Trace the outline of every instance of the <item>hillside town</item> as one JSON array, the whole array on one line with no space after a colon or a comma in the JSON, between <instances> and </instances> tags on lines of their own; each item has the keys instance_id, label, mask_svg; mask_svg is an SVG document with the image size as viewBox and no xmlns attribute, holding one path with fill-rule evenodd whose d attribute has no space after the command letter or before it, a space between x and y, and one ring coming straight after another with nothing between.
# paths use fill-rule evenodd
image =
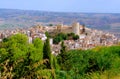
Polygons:
<instances>
[{"instance_id":1,"label":"hillside town","mask_svg":"<svg viewBox=\"0 0 120 79\"><path fill-rule=\"evenodd\" d=\"M65 33L73 33L79 36L79 39L75 40L64 40L64 44L65 44L68 50L73 49L83 49L85 50L93 48L97 46L110 46L118 43L119 41L119 39L113 34L107 33L93 29L88 28L84 25L82 25L77 22L69 26L68 25L58 24L60 25L46 26L39 25L26 29L20 29L8 30L4 30L0 31L0 41L4 40L3 39L15 34L19 33L26 34L28 37L28 42L31 43L32 43L33 39L38 38L39 38L43 41L44 41L48 38L47 37L45 34L46 30L49 34L62 33L60 32ZM50 38L50 42L52 53L56 55L59 53L60 53L60 49L61 49L60 43L58 44L54 44L53 42L53 38Z\"/></svg>"}]
</instances>

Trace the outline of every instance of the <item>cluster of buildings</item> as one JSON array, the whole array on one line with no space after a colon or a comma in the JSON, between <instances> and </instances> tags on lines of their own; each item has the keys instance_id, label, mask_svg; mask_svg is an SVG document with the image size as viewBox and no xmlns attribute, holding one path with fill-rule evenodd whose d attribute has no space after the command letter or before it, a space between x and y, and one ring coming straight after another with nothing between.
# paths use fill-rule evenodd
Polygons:
<instances>
[{"instance_id":1,"label":"cluster of buildings","mask_svg":"<svg viewBox=\"0 0 120 79\"><path fill-rule=\"evenodd\" d=\"M113 45L118 44L119 40L114 34L106 33L102 31L97 31L99 30L91 29L84 26L86 25L81 25L78 23L74 23L70 26L64 25L63 24L56 26L51 27L48 29L47 29L50 34L52 33L53 34L62 32L65 33L70 33L72 32L79 36L79 39L77 40L64 40L64 44L65 44L68 50L73 49L84 49L84 50L93 48L97 46L109 46ZM60 46L60 42L59 44L55 45L57 44L52 44L51 46L54 54L56 55L61 52L60 51L61 47Z\"/></svg>"},{"instance_id":2,"label":"cluster of buildings","mask_svg":"<svg viewBox=\"0 0 120 79\"><path fill-rule=\"evenodd\" d=\"M24 34L28 36L28 42L31 43L32 43L33 39L38 38L39 38L44 41L47 39L46 34L45 36L45 31L41 29L43 28L40 26L34 26L36 27L32 27L28 29L20 29L8 30L4 30L0 31L0 41L1 41L5 38L10 37L8 36L14 35L20 33Z\"/></svg>"},{"instance_id":3,"label":"cluster of buildings","mask_svg":"<svg viewBox=\"0 0 120 79\"><path fill-rule=\"evenodd\" d=\"M91 29L84 26L86 25L81 25L78 23L73 23L73 24L69 26L67 25L59 24L61 25L51 26L40 26L40 25L26 29L22 29L8 30L0 31L0 41L2 41L2 39L7 37L18 33L22 33L27 35L29 39L29 43L32 43L32 40L37 37L44 41L48 38L46 37L45 32L48 31L50 35L51 34L54 34L63 32L64 33L74 33L79 36L79 39L77 40L64 40L64 42L68 50L73 49L85 49L83 50L94 48L96 46L110 46L118 43L118 38L116 38L113 34L107 33L93 29ZM60 43L56 45L57 44L53 44L53 40L51 37L50 41L51 49L52 49L52 53L56 55L59 53L60 53L60 49L61 49Z\"/></svg>"}]
</instances>

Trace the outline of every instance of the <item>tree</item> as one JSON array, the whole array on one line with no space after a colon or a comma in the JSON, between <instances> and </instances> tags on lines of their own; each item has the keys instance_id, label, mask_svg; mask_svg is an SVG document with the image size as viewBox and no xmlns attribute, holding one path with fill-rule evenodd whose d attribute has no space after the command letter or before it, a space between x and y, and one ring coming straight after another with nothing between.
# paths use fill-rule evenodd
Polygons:
<instances>
[{"instance_id":1,"label":"tree","mask_svg":"<svg viewBox=\"0 0 120 79\"><path fill-rule=\"evenodd\" d=\"M55 71L54 69L50 69L52 65L51 66L51 62L52 60L53 68L57 68L56 59L51 57L51 56L48 55L49 59L48 58L44 60L43 59L43 45L42 41L38 38L37 38L33 40L33 44L29 44L28 41L28 39L26 35L22 34L15 34L17 35L13 35L8 38L2 42L1 41L0 52L0 69L1 73L0 78L3 79L35 79L39 78L41 79L45 77L47 78L54 79L55 77ZM45 60L48 60L48 63L46 64L45 62L45 66L46 65L48 66L46 70L46 67L45 69L43 64ZM45 46L49 45L49 40L46 40L46 44ZM47 49L47 51L49 50L50 52L50 45ZM51 52L48 53L51 55Z\"/></svg>"},{"instance_id":2,"label":"tree","mask_svg":"<svg viewBox=\"0 0 120 79\"><path fill-rule=\"evenodd\" d=\"M74 41L75 40L79 39L79 37L80 36L76 35L74 36L73 37Z\"/></svg>"},{"instance_id":3,"label":"tree","mask_svg":"<svg viewBox=\"0 0 120 79\"><path fill-rule=\"evenodd\" d=\"M67 40L68 39L68 35L63 33L60 33L58 34L54 37L53 42L54 44L58 44L59 42L63 40Z\"/></svg>"},{"instance_id":4,"label":"tree","mask_svg":"<svg viewBox=\"0 0 120 79\"><path fill-rule=\"evenodd\" d=\"M21 66L20 62L21 64L24 60L25 55L27 51L28 41L27 43L28 39L27 41L27 36L26 36L22 34L17 34L12 36L8 38L6 39L8 40L4 40L3 43L4 46L1 48L1 50L0 54L2 58L0 58L4 60L2 61L0 61L0 65L2 65L2 69L1 67L3 73L2 76L2 78L11 78L9 79L16 77L14 76L19 75L16 73L20 73L18 69L16 71L16 67L19 63L19 66ZM21 69L24 67L19 67L19 69Z\"/></svg>"},{"instance_id":5,"label":"tree","mask_svg":"<svg viewBox=\"0 0 120 79\"><path fill-rule=\"evenodd\" d=\"M33 41L34 47L36 48L37 56L38 58L39 56L38 60L42 60L43 58L43 41L39 39L41 38L35 38Z\"/></svg>"},{"instance_id":6,"label":"tree","mask_svg":"<svg viewBox=\"0 0 120 79\"><path fill-rule=\"evenodd\" d=\"M29 79L34 77L36 73L36 69L40 66L40 64L36 66L37 65L34 66L35 63L39 63L39 61L42 61L43 55L42 57L42 52L43 46L42 41L38 40L40 39L36 39L32 42L35 44L30 44L28 43L28 39L26 35L22 34L18 34L11 36L2 42L2 48L0 48L0 55L2 60L0 60L0 71L2 71L2 75L1 75L3 79L10 78L10 79L15 78L13 79L25 78Z\"/></svg>"},{"instance_id":7,"label":"tree","mask_svg":"<svg viewBox=\"0 0 120 79\"><path fill-rule=\"evenodd\" d=\"M46 64L47 68L51 68L51 50L49 40L50 39L46 39L45 44L44 42L43 53L43 59L46 59L47 60Z\"/></svg>"},{"instance_id":8,"label":"tree","mask_svg":"<svg viewBox=\"0 0 120 79\"><path fill-rule=\"evenodd\" d=\"M63 65L64 65L66 60L67 60L68 57L66 49L66 46L65 46L63 41L62 40L60 53L58 56L58 62L60 65L62 70L64 67Z\"/></svg>"},{"instance_id":9,"label":"tree","mask_svg":"<svg viewBox=\"0 0 120 79\"><path fill-rule=\"evenodd\" d=\"M60 36L56 36L53 40L54 45L55 44L58 44L59 42L63 40L64 39Z\"/></svg>"},{"instance_id":10,"label":"tree","mask_svg":"<svg viewBox=\"0 0 120 79\"><path fill-rule=\"evenodd\" d=\"M53 24L49 24L49 26L53 26Z\"/></svg>"},{"instance_id":11,"label":"tree","mask_svg":"<svg viewBox=\"0 0 120 79\"><path fill-rule=\"evenodd\" d=\"M47 38L50 38L50 35L46 30L45 34Z\"/></svg>"}]
</instances>

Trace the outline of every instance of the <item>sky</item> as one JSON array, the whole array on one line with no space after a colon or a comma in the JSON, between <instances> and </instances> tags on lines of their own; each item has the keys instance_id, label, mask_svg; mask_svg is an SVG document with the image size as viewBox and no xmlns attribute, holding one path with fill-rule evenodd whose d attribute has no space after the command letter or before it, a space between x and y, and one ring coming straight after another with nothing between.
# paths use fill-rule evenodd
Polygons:
<instances>
[{"instance_id":1,"label":"sky","mask_svg":"<svg viewBox=\"0 0 120 79\"><path fill-rule=\"evenodd\" d=\"M0 3L0 8L13 9L31 10L49 11L60 12L80 12L95 13L120 13L120 0L1 0Z\"/></svg>"}]
</instances>

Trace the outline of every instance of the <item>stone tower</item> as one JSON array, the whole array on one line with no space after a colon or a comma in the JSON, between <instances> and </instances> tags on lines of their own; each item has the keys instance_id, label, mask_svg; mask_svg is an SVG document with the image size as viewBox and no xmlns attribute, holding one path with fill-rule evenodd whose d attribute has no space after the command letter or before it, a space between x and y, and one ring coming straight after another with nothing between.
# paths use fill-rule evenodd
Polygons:
<instances>
[{"instance_id":1,"label":"stone tower","mask_svg":"<svg viewBox=\"0 0 120 79\"><path fill-rule=\"evenodd\" d=\"M77 34L75 35L80 35L80 26L78 22L77 23L73 23L72 25L72 29L73 33Z\"/></svg>"}]
</instances>

